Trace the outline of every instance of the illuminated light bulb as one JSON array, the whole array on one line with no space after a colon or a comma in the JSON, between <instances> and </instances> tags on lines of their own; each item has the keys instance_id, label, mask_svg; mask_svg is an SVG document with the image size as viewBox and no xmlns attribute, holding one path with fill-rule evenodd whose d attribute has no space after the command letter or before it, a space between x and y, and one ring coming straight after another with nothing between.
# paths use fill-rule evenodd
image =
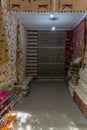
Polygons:
<instances>
[{"instance_id":1,"label":"illuminated light bulb","mask_svg":"<svg viewBox=\"0 0 87 130\"><path fill-rule=\"evenodd\" d=\"M49 16L52 18L55 16L52 14Z\"/></svg>"},{"instance_id":2,"label":"illuminated light bulb","mask_svg":"<svg viewBox=\"0 0 87 130\"><path fill-rule=\"evenodd\" d=\"M55 27L52 27L52 31L56 30L55 29Z\"/></svg>"}]
</instances>

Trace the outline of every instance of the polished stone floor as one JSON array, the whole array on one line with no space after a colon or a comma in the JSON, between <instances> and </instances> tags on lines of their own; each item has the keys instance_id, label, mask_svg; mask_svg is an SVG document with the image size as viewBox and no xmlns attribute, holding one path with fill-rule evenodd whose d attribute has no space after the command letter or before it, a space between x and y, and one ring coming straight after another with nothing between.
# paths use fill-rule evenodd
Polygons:
<instances>
[{"instance_id":1,"label":"polished stone floor","mask_svg":"<svg viewBox=\"0 0 87 130\"><path fill-rule=\"evenodd\" d=\"M17 130L87 130L87 120L83 115L82 113L73 101L68 90L68 88L65 82L63 81L39 81L39 80L33 82L30 88L30 92L29 96L26 97L20 102L15 110L18 114L17 113L18 122L18 126Z\"/></svg>"}]
</instances>

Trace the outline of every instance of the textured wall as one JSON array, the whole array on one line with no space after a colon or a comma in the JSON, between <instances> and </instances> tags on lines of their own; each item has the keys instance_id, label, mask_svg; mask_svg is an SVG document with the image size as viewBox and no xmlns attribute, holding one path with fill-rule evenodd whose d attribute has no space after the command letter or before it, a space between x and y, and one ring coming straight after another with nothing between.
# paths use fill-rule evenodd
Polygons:
<instances>
[{"instance_id":1,"label":"textured wall","mask_svg":"<svg viewBox=\"0 0 87 130\"><path fill-rule=\"evenodd\" d=\"M66 33L64 32L58 32L54 31L56 32L46 31L39 31L38 34L38 76L51 77L49 76L53 77L52 76L56 77L60 77L64 76L65 72L64 69L65 71L65 41Z\"/></svg>"},{"instance_id":2,"label":"textured wall","mask_svg":"<svg viewBox=\"0 0 87 130\"><path fill-rule=\"evenodd\" d=\"M85 23L83 20L73 31L73 43L74 49L73 50L74 54L74 58L78 57L82 57L83 53L84 43L84 35L85 31L84 33L85 29L84 31L85 27Z\"/></svg>"}]
</instances>

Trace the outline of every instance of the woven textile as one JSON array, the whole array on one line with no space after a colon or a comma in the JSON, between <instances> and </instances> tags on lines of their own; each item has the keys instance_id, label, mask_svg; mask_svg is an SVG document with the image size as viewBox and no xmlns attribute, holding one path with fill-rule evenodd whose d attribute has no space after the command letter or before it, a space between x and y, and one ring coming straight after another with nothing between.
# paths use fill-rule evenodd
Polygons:
<instances>
[{"instance_id":1,"label":"woven textile","mask_svg":"<svg viewBox=\"0 0 87 130\"><path fill-rule=\"evenodd\" d=\"M80 70L80 75L81 75L78 86L76 87L75 91L79 97L83 102L86 106L87 104L87 80L86 82L87 78L87 66L84 66L86 67L82 70Z\"/></svg>"},{"instance_id":2,"label":"woven textile","mask_svg":"<svg viewBox=\"0 0 87 130\"><path fill-rule=\"evenodd\" d=\"M17 27L17 47L16 60L16 64L17 78L19 82L22 82L25 76L25 75L26 71L25 73L26 67L26 38L27 40L26 35L26 30L20 23Z\"/></svg>"},{"instance_id":3,"label":"woven textile","mask_svg":"<svg viewBox=\"0 0 87 130\"><path fill-rule=\"evenodd\" d=\"M50 11L57 12L82 12L87 11L87 0L81 1L83 0L9 0L11 1L7 0L8 5L8 9L10 10L17 11L22 11L27 12L25 11L36 12L45 12L43 11L48 12L52 12Z\"/></svg>"},{"instance_id":4,"label":"woven textile","mask_svg":"<svg viewBox=\"0 0 87 130\"><path fill-rule=\"evenodd\" d=\"M4 24L3 13L2 15L1 5L1 1L0 3L0 67L8 63L9 59L8 50L7 42L6 31Z\"/></svg>"},{"instance_id":5,"label":"woven textile","mask_svg":"<svg viewBox=\"0 0 87 130\"><path fill-rule=\"evenodd\" d=\"M80 88L76 88L75 91L78 95L81 100L82 100L85 105L87 105L87 92L82 91Z\"/></svg>"},{"instance_id":6,"label":"woven textile","mask_svg":"<svg viewBox=\"0 0 87 130\"><path fill-rule=\"evenodd\" d=\"M4 36L6 36L5 39L7 36L7 42L5 42L5 48L6 52L8 52L8 56L6 53L5 56L3 53L2 56L4 56L6 58L7 55L9 58L7 63L7 60L4 65L5 66L0 67L0 87L4 86L8 84L12 84L13 81L16 81L16 63L15 65L16 59L16 39L17 41L16 36L17 32L16 34L17 28L16 30L17 24L17 22L14 17L11 13L7 12L6 1L7 0L2 0L2 8L4 21L4 25L6 29L6 34L8 34ZM0 52L1 54L1 50ZM7 49L8 47L8 50Z\"/></svg>"}]
</instances>

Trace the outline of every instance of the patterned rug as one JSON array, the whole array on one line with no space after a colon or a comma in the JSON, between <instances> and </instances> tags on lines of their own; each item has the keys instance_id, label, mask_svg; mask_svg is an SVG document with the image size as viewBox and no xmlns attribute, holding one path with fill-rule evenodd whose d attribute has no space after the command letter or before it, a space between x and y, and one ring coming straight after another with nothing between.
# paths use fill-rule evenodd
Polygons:
<instances>
[{"instance_id":1,"label":"patterned rug","mask_svg":"<svg viewBox=\"0 0 87 130\"><path fill-rule=\"evenodd\" d=\"M8 0L7 1L9 11L10 10L16 11L31 12L45 12L43 11L48 12L86 12L87 10L87 0L81 1L83 0L42 0L44 1L38 0L13 0L15 1L11 0L10 1Z\"/></svg>"},{"instance_id":2,"label":"patterned rug","mask_svg":"<svg viewBox=\"0 0 87 130\"><path fill-rule=\"evenodd\" d=\"M6 31L4 26L3 17L1 10L1 1L0 3L0 67L8 63L9 59L8 51L7 40L6 35Z\"/></svg>"}]
</instances>

